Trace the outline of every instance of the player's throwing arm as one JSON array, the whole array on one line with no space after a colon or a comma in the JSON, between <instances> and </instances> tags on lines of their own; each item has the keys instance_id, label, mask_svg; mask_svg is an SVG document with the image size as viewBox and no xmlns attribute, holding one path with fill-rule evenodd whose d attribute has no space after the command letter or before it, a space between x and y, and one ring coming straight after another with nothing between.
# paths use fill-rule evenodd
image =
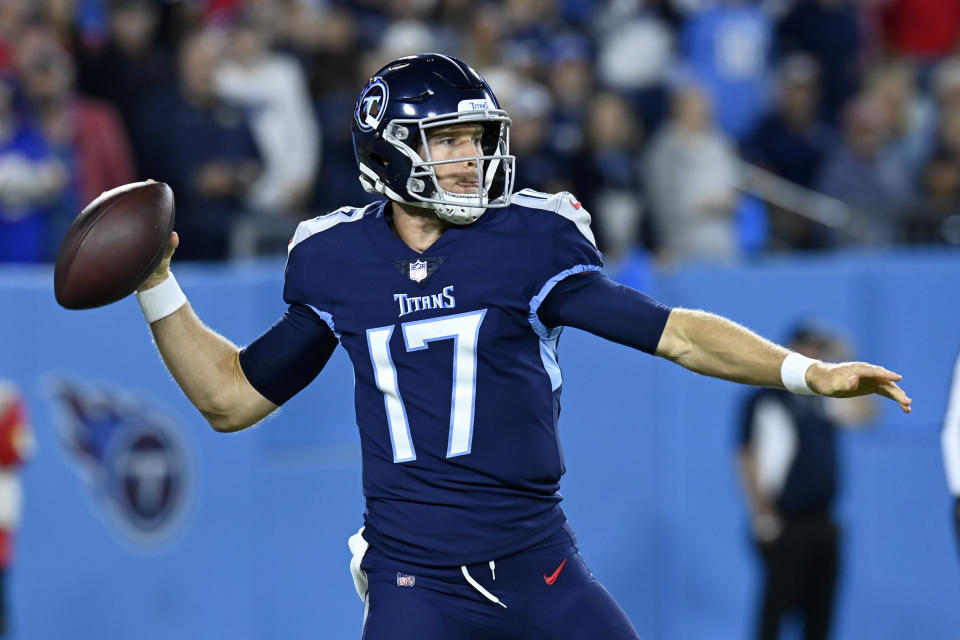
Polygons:
<instances>
[{"instance_id":1,"label":"player's throwing arm","mask_svg":"<svg viewBox=\"0 0 960 640\"><path fill-rule=\"evenodd\" d=\"M250 385L240 365L238 347L203 324L192 310L169 268L172 255L179 243L178 235L173 232L163 259L156 271L138 290L137 297L145 317L149 324L158 349L167 367L187 397L216 431L236 431L257 423L278 408Z\"/></svg>"}]
</instances>

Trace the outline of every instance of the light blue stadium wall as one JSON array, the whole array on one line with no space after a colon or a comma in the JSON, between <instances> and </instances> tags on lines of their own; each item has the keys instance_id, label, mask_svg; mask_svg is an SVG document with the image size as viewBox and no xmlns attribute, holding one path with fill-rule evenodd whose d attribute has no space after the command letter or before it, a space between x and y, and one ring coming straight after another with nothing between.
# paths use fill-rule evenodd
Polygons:
<instances>
[{"instance_id":1,"label":"light blue stadium wall","mask_svg":"<svg viewBox=\"0 0 960 640\"><path fill-rule=\"evenodd\" d=\"M15 379L27 395L40 448L24 472L25 512L11 581L15 639L358 639L362 612L347 569L346 539L360 524L362 505L349 364L341 351L316 383L260 427L236 435L215 435L179 392L160 363L133 300L88 312L68 312L54 304L48 270L0 270L0 376ZM814 315L848 334L860 358L880 361L902 372L917 409L906 417L885 402L874 430L841 436L845 489L838 509L846 524L837 639L960 638L960 563L950 529L938 434L952 360L960 343L960 257L950 252L769 261L742 268L686 271L652 280L652 293L668 303L714 310L778 339L797 315ZM747 638L756 578L732 464L732 440L741 386L691 375L681 368L574 331L565 333L560 351L565 380L561 433L569 470L563 484L566 508L591 567L624 606L646 640L719 640ZM196 477L190 511L178 535L159 550L138 549L115 530L58 438L56 409L45 389L56 375L87 388L124 391L169 415L187 443ZM201 317L239 344L251 340L283 311L279 296L281 263L221 268L179 267L178 276Z\"/></svg>"}]
</instances>

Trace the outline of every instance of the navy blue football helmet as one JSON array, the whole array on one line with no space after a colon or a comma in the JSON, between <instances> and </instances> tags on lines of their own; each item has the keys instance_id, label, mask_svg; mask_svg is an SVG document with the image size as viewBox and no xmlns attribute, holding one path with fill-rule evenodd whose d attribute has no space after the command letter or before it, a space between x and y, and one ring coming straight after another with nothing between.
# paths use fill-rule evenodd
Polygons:
<instances>
[{"instance_id":1,"label":"navy blue football helmet","mask_svg":"<svg viewBox=\"0 0 960 640\"><path fill-rule=\"evenodd\" d=\"M355 153L360 171L360 180L367 192L383 194L397 202L433 209L440 218L455 224L468 224L478 219L487 208L508 206L513 187L515 158L509 154L510 117L500 107L487 82L464 61L445 55L430 53L400 58L383 67L369 80L356 105L352 129ZM483 128L480 145L484 155L440 161L430 159L427 134L430 129L464 123L480 123ZM434 170L436 164L473 161L477 169L479 193L454 193L441 188Z\"/></svg>"}]
</instances>

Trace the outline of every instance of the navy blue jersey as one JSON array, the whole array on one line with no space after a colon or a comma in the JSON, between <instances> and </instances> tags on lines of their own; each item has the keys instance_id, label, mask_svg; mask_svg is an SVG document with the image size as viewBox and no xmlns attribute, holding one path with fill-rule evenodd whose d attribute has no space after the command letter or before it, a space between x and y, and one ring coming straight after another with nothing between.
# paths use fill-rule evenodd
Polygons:
<instances>
[{"instance_id":1,"label":"navy blue jersey","mask_svg":"<svg viewBox=\"0 0 960 640\"><path fill-rule=\"evenodd\" d=\"M562 327L546 326L537 312L553 288L571 275L600 271L602 259L589 228L589 216L568 193L551 195L525 190L513 195L511 207L490 210L472 225L451 227L422 255L409 248L391 229L384 201L361 208L346 208L301 224L291 242L283 297L291 305L285 327L324 322L348 352L355 370L355 403L362 444L366 539L386 555L428 565L460 565L502 557L542 541L558 531L564 521L558 490L564 464L557 429L561 380L556 348ZM321 338L312 341L307 374L294 390L274 390L268 355L241 355L244 368L254 387L279 404L310 380L333 348ZM669 309L641 302L632 306L653 309L650 336L637 345L652 351ZM610 328L612 338L619 339L621 328ZM259 354L270 349L250 345ZM551 316L563 317L562 305Z\"/></svg>"},{"instance_id":2,"label":"navy blue jersey","mask_svg":"<svg viewBox=\"0 0 960 640\"><path fill-rule=\"evenodd\" d=\"M781 389L760 389L750 393L745 403L739 435L739 443L742 448L752 447L757 458L760 489L777 507L781 514L789 517L829 510L837 491L836 433L837 425L827 414L823 396L796 395Z\"/></svg>"}]
</instances>

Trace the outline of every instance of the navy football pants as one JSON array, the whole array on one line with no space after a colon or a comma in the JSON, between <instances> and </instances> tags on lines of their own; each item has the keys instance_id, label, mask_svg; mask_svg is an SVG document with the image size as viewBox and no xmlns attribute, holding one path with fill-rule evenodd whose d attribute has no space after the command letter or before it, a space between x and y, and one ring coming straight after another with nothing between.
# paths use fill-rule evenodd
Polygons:
<instances>
[{"instance_id":1,"label":"navy football pants","mask_svg":"<svg viewBox=\"0 0 960 640\"><path fill-rule=\"evenodd\" d=\"M422 640L639 640L639 636L624 612L602 585L594 578L567 531L561 530L549 540L533 548L496 561L493 566L485 563L466 566L466 572L479 586L471 585L461 567L429 567L400 563L388 558L371 546L360 564L368 579L367 611L362 640L385 640L406 637Z\"/></svg>"}]
</instances>

